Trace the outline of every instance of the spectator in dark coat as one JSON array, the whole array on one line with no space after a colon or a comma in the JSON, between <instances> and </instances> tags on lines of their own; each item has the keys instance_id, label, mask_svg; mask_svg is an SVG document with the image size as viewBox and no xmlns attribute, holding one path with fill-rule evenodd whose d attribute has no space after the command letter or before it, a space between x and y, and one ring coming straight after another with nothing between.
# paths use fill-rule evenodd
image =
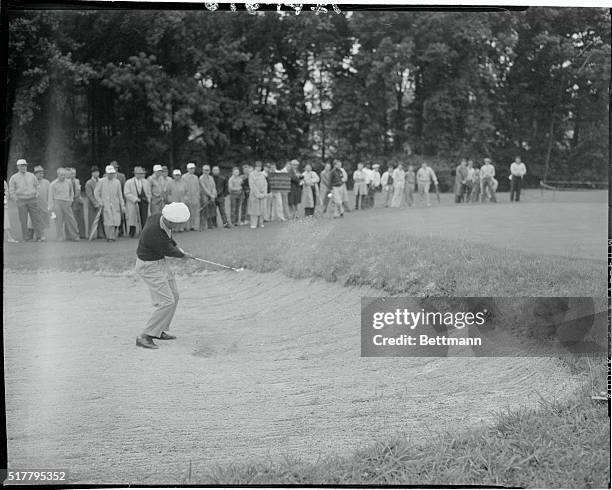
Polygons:
<instances>
[{"instance_id":1,"label":"spectator in dark coat","mask_svg":"<svg viewBox=\"0 0 612 490\"><path fill-rule=\"evenodd\" d=\"M121 186L121 194L123 199L125 200L124 193L124 187L127 179L124 173L120 172L119 169L120 167L117 161L112 161L111 164L116 170L116 177L119 181ZM118 230L118 237L124 236L123 235L124 226L127 227L126 217L122 213L121 220L121 224Z\"/></svg>"},{"instance_id":2,"label":"spectator in dark coat","mask_svg":"<svg viewBox=\"0 0 612 490\"><path fill-rule=\"evenodd\" d=\"M225 228L230 228L230 224L228 222L225 206L226 197L228 193L227 179L221 175L219 166L213 166L212 172L217 192L217 196L215 199L215 204L218 210ZM212 222L214 227L217 227L217 218L215 215Z\"/></svg>"},{"instance_id":3,"label":"spectator in dark coat","mask_svg":"<svg viewBox=\"0 0 612 490\"><path fill-rule=\"evenodd\" d=\"M250 164L246 164L241 168L243 169L242 180L243 199L241 203L240 224L243 225L248 225L249 223L247 212L248 200L250 192L249 182L248 178L252 168Z\"/></svg>"},{"instance_id":4,"label":"spectator in dark coat","mask_svg":"<svg viewBox=\"0 0 612 490\"><path fill-rule=\"evenodd\" d=\"M302 189L301 185L303 177L299 170L299 160L291 160L288 170L290 176L291 186L288 198L289 210L289 219L293 219L297 218L297 212L299 204L301 203Z\"/></svg>"}]
</instances>

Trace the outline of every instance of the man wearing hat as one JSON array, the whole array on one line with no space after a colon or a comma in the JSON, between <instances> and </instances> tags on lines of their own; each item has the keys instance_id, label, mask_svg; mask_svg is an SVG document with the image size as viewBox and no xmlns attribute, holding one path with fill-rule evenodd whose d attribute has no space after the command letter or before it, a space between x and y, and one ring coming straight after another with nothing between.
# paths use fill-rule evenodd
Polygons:
<instances>
[{"instance_id":1,"label":"man wearing hat","mask_svg":"<svg viewBox=\"0 0 612 490\"><path fill-rule=\"evenodd\" d=\"M199 211L200 195L199 179L195 173L196 167L195 163L191 162L187 164L187 172L183 175L182 179L186 186L187 190L188 204L187 203L190 213L190 218L186 228L187 230L198 231L200 230L200 213Z\"/></svg>"},{"instance_id":2,"label":"man wearing hat","mask_svg":"<svg viewBox=\"0 0 612 490\"><path fill-rule=\"evenodd\" d=\"M167 193L167 200L171 203L180 202L188 205L189 201L187 193L187 188L185 184L182 180L182 173L180 169L175 169L173 172L173 180L169 182L166 189ZM179 232L183 232L187 226L186 224L182 224L176 227L174 231Z\"/></svg>"},{"instance_id":3,"label":"man wearing hat","mask_svg":"<svg viewBox=\"0 0 612 490\"><path fill-rule=\"evenodd\" d=\"M42 241L46 240L44 233L44 223L42 219L38 203L39 183L35 175L27 171L27 163L25 159L20 159L16 161L18 172L12 176L9 181L9 197L17 203L22 234L23 241L30 241L28 234L28 216L30 217L35 233Z\"/></svg>"},{"instance_id":4,"label":"man wearing hat","mask_svg":"<svg viewBox=\"0 0 612 490\"><path fill-rule=\"evenodd\" d=\"M77 177L76 169L73 167L66 167L66 176L70 181L74 189L74 199L72 204L73 212L78 228L80 238L87 238L86 233L84 215L84 206L81 193L81 186L80 181Z\"/></svg>"},{"instance_id":5,"label":"man wearing hat","mask_svg":"<svg viewBox=\"0 0 612 490\"><path fill-rule=\"evenodd\" d=\"M231 226L228 222L225 206L226 197L228 194L228 187L227 179L220 174L220 167L216 165L212 167L212 176L215 183L216 194L215 205L220 215L225 228L229 228ZM217 227L217 222L216 209L214 215L211 221L215 228Z\"/></svg>"},{"instance_id":6,"label":"man wearing hat","mask_svg":"<svg viewBox=\"0 0 612 490\"><path fill-rule=\"evenodd\" d=\"M165 180L162 174L163 170L162 165L157 164L153 166L153 174L148 179L150 186L151 195L150 206L150 213L153 214L161 213L163 207L165 203Z\"/></svg>"},{"instance_id":7,"label":"man wearing hat","mask_svg":"<svg viewBox=\"0 0 612 490\"><path fill-rule=\"evenodd\" d=\"M95 166L90 167L91 178L85 183L85 188L88 210L88 232L91 237L92 233L92 229L95 218L100 210L101 206L96 199L94 194L99 178L99 168ZM105 238L102 217L98 221L96 238Z\"/></svg>"},{"instance_id":8,"label":"man wearing hat","mask_svg":"<svg viewBox=\"0 0 612 490\"><path fill-rule=\"evenodd\" d=\"M151 190L149 182L145 178L145 172L144 168L140 166L136 166L133 171L135 176L126 181L124 188L124 194L126 202L126 220L129 232L129 237L133 238L137 230L140 233L148 217L148 213L149 203L151 199Z\"/></svg>"},{"instance_id":9,"label":"man wearing hat","mask_svg":"<svg viewBox=\"0 0 612 490\"><path fill-rule=\"evenodd\" d=\"M365 206L362 207L368 209L373 206L371 202L373 198L372 182L373 178L373 171L369 162L364 165L363 171L365 175L365 181L367 189L365 196Z\"/></svg>"},{"instance_id":10,"label":"man wearing hat","mask_svg":"<svg viewBox=\"0 0 612 490\"><path fill-rule=\"evenodd\" d=\"M34 167L34 174L39 182L38 204L43 225L45 230L49 228L50 224L50 211L48 208L48 199L50 182L44 178L44 168L39 165ZM36 236L30 219L28 225L29 226L28 233L28 237L36 240L37 241L41 241L43 237Z\"/></svg>"},{"instance_id":11,"label":"man wearing hat","mask_svg":"<svg viewBox=\"0 0 612 490\"><path fill-rule=\"evenodd\" d=\"M150 215L140 236L137 252L137 257L135 270L147 285L151 295L152 303L155 309L147 323L143 332L136 340L136 346L152 349L159 348L152 339L167 340L173 340L175 336L168 333L169 328L177 307L179 296L174 276L165 257L173 257L187 259L194 257L178 247L172 236L174 230L188 222L190 215L189 209L185 203L176 202L164 206L162 212Z\"/></svg>"},{"instance_id":12,"label":"man wearing hat","mask_svg":"<svg viewBox=\"0 0 612 490\"><path fill-rule=\"evenodd\" d=\"M94 196L103 209L103 217L105 234L108 241L115 241L117 234L117 228L121 226L121 220L125 207L120 183L116 176L116 171L113 165L108 165L105 170L106 176L100 179L94 191Z\"/></svg>"},{"instance_id":13,"label":"man wearing hat","mask_svg":"<svg viewBox=\"0 0 612 490\"><path fill-rule=\"evenodd\" d=\"M74 241L79 241L78 226L74 216L72 205L74 198L74 186L68 177L68 173L65 168L61 167L57 169L57 178L50 184L49 191L49 201L48 208L52 210L56 219L57 235L58 240L62 241L66 239Z\"/></svg>"},{"instance_id":14,"label":"man wearing hat","mask_svg":"<svg viewBox=\"0 0 612 490\"><path fill-rule=\"evenodd\" d=\"M212 218L215 217L217 212L215 203L216 195L216 186L213 178L210 174L210 165L203 165L202 170L203 172L199 179L200 185L200 231L205 227L212 228Z\"/></svg>"},{"instance_id":15,"label":"man wearing hat","mask_svg":"<svg viewBox=\"0 0 612 490\"><path fill-rule=\"evenodd\" d=\"M163 164L162 169L162 177L163 177L162 181L164 186L163 188L164 192L165 204L167 204L171 202L168 200L167 191L168 184L174 180L169 175L169 170L167 166Z\"/></svg>"},{"instance_id":16,"label":"man wearing hat","mask_svg":"<svg viewBox=\"0 0 612 490\"><path fill-rule=\"evenodd\" d=\"M480 169L481 189L482 201L484 202L487 195L491 202L496 202L496 197L495 192L497 187L495 184L496 181L495 176L495 169L491 162L491 158L485 158L484 163Z\"/></svg>"}]
</instances>

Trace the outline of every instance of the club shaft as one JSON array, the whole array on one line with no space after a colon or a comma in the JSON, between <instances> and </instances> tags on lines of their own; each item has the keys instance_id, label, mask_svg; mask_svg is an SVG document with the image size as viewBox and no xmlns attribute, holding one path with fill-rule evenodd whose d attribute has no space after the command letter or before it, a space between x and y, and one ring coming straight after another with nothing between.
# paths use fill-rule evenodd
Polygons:
<instances>
[{"instance_id":1,"label":"club shaft","mask_svg":"<svg viewBox=\"0 0 612 490\"><path fill-rule=\"evenodd\" d=\"M210 261L196 257L194 257L195 260L213 265L229 269L236 270L232 267L228 266Z\"/></svg>"}]
</instances>

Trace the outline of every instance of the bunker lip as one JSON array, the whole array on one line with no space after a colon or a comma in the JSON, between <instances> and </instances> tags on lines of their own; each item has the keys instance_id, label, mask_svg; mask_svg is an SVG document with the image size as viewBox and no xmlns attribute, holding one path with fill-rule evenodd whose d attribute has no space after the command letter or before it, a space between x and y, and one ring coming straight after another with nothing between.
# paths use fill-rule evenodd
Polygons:
<instances>
[{"instance_id":1,"label":"bunker lip","mask_svg":"<svg viewBox=\"0 0 612 490\"><path fill-rule=\"evenodd\" d=\"M179 277L180 302L171 331L179 337L154 352L136 348L132 343L152 309L145 285L134 274L59 273L5 273L5 372L9 462L15 467L70 467L72 481L99 483L117 482L180 483L191 461L195 469L238 461L279 459L287 455L312 461L330 454L346 454L385 437L405 436L418 443L439 431L457 432L493 423L500 411L564 398L582 383L555 359L535 358L360 358L360 297L381 295L380 291L364 288L351 288L316 280L291 280L279 273L258 274L247 270L239 275L216 271Z\"/></svg>"}]
</instances>

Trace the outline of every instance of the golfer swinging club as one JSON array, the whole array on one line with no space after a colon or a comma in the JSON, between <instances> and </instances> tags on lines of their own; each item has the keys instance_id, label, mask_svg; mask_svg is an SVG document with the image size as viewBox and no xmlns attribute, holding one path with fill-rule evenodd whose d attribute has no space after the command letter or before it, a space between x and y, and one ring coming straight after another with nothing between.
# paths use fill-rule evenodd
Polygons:
<instances>
[{"instance_id":1,"label":"golfer swinging club","mask_svg":"<svg viewBox=\"0 0 612 490\"><path fill-rule=\"evenodd\" d=\"M155 349L159 348L152 339L171 340L177 337L167 332L169 328L177 307L179 296L175 280L172 272L169 267L165 257L174 257L186 259L193 259L193 255L183 251L172 238L172 231L190 219L190 211L185 203L175 202L164 206L161 213L151 215L147 220L144 228L141 233L137 250L136 271L149 288L153 305L155 309L143 332L136 340L136 345L144 348Z\"/></svg>"}]
</instances>

